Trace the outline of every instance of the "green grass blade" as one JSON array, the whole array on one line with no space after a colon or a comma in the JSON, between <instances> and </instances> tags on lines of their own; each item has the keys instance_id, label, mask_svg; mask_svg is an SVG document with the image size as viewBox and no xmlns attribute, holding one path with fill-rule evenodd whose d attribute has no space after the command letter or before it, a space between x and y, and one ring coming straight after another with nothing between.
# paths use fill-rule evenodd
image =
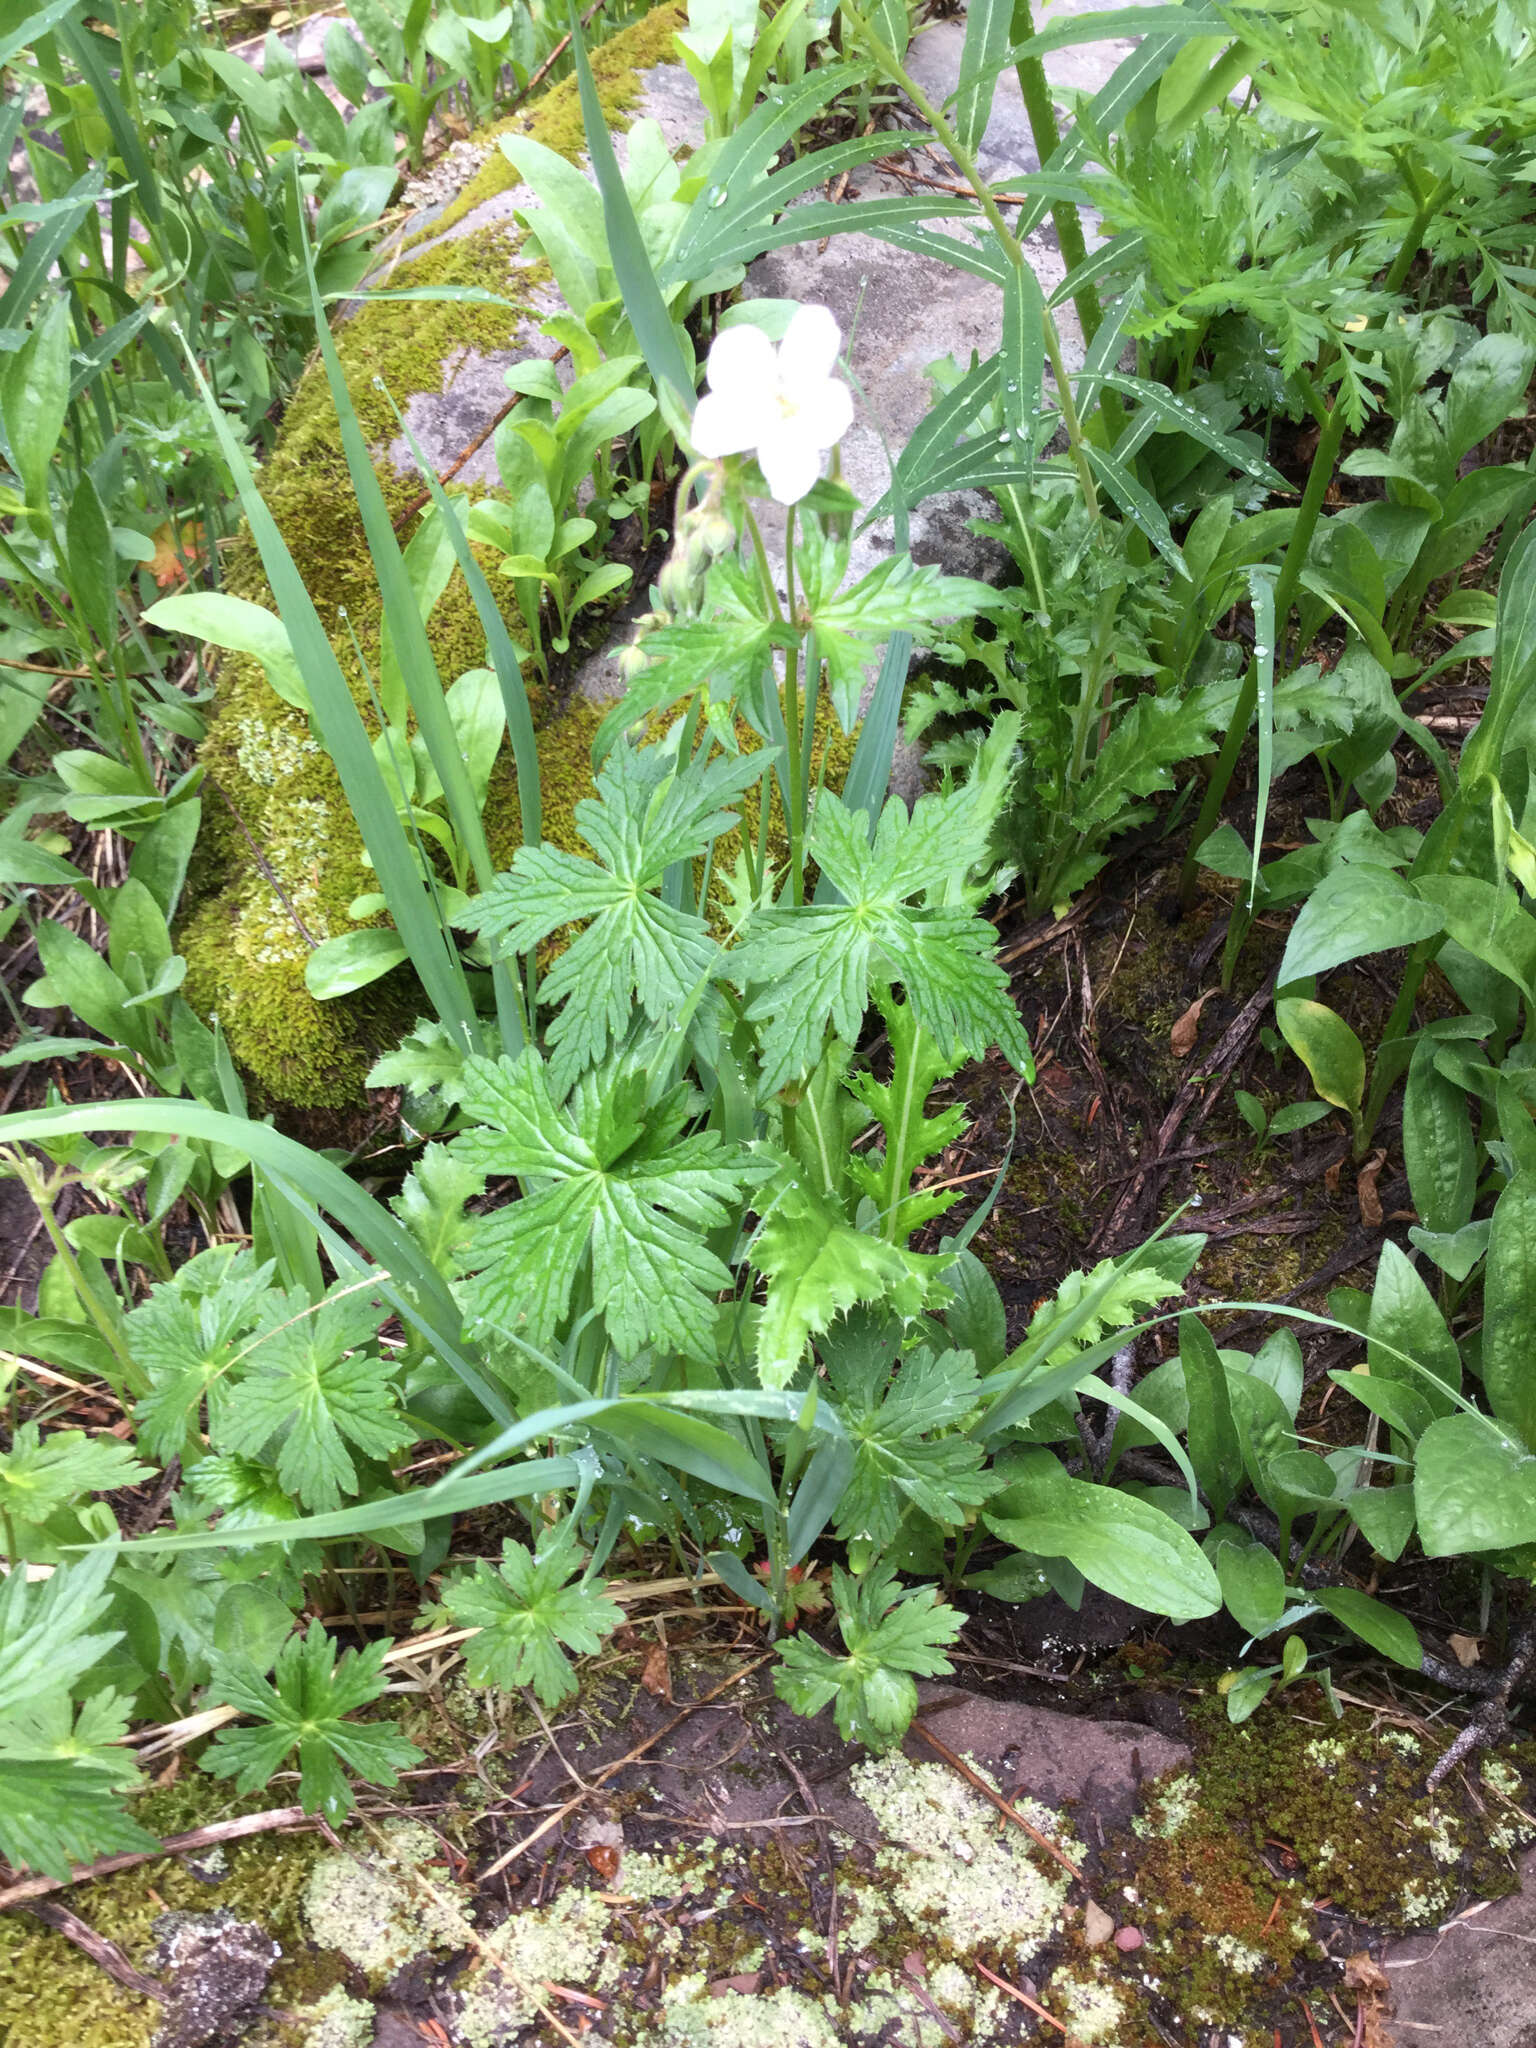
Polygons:
<instances>
[{"instance_id":1,"label":"green grass blade","mask_svg":"<svg viewBox=\"0 0 1536 2048\"><path fill-rule=\"evenodd\" d=\"M50 0L48 4L25 18L13 28L0 34L0 65L8 64L18 51L31 46L42 36L54 30L82 5L82 0Z\"/></svg>"},{"instance_id":2,"label":"green grass blade","mask_svg":"<svg viewBox=\"0 0 1536 2048\"><path fill-rule=\"evenodd\" d=\"M656 384L671 386L686 416L690 416L695 402L694 381L654 271L624 185L588 61L575 0L568 0L571 44L589 155L602 201L610 254L627 315Z\"/></svg>"},{"instance_id":3,"label":"green grass blade","mask_svg":"<svg viewBox=\"0 0 1536 2048\"><path fill-rule=\"evenodd\" d=\"M0 299L0 326L21 325L33 300L45 287L60 256L106 189L101 173L94 171L84 174L63 197L66 202L51 219L38 225L30 236Z\"/></svg>"},{"instance_id":4,"label":"green grass blade","mask_svg":"<svg viewBox=\"0 0 1536 2048\"><path fill-rule=\"evenodd\" d=\"M467 852L481 890L489 888L495 873L481 815L446 706L443 684L386 503L351 398L318 291L312 249L306 239L305 261L320 353L337 414L341 440L380 591L387 626L401 666L418 729L443 788L444 801L458 839Z\"/></svg>"},{"instance_id":5,"label":"green grass blade","mask_svg":"<svg viewBox=\"0 0 1536 2048\"><path fill-rule=\"evenodd\" d=\"M437 1016L467 1050L481 1050L479 1024L456 948L436 911L375 758L367 732L328 637L280 531L260 495L246 456L208 387L193 353L187 348L188 365L206 407L280 614L287 626L311 699L320 735L336 767L400 937Z\"/></svg>"},{"instance_id":6,"label":"green grass blade","mask_svg":"<svg viewBox=\"0 0 1536 2048\"><path fill-rule=\"evenodd\" d=\"M435 508L445 522L455 554L486 637L489 656L500 685L515 762L524 844L537 847L542 841L541 787L537 739L519 657L501 612L459 522L454 518L451 502L391 395L384 392Z\"/></svg>"},{"instance_id":7,"label":"green grass blade","mask_svg":"<svg viewBox=\"0 0 1536 2048\"><path fill-rule=\"evenodd\" d=\"M123 1555L192 1551L361 1536L418 1520L425 1521L499 1504L512 1499L563 1491L579 1484L583 1469L575 1456L556 1456L528 1460L462 1478L455 1471L428 1487L416 1488L351 1507L283 1521L245 1523L238 1527L145 1536L124 1546Z\"/></svg>"},{"instance_id":8,"label":"green grass blade","mask_svg":"<svg viewBox=\"0 0 1536 2048\"><path fill-rule=\"evenodd\" d=\"M1258 757L1255 824L1248 909L1253 911L1273 770L1274 737L1275 595L1273 574L1256 571L1249 575L1254 627L1254 660L1257 678L1256 706Z\"/></svg>"},{"instance_id":9,"label":"green grass blade","mask_svg":"<svg viewBox=\"0 0 1536 2048\"><path fill-rule=\"evenodd\" d=\"M57 30L58 41L77 64L112 135L113 145L136 189L136 200L145 223L157 231L165 220L159 182L110 68L118 47L79 22L67 22Z\"/></svg>"}]
</instances>

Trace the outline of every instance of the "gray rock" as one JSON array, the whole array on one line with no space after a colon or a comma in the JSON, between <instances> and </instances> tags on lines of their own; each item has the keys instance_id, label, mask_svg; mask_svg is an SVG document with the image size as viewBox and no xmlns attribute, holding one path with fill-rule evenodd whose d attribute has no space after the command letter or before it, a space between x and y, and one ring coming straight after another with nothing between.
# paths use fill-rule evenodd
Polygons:
<instances>
[{"instance_id":1,"label":"gray rock","mask_svg":"<svg viewBox=\"0 0 1536 2048\"><path fill-rule=\"evenodd\" d=\"M1536 1975L1529 1958L1536 1941L1536 1853L1533 1849L1520 1860L1521 1890L1505 1899L1474 1911L1440 1930L1392 1943L1383 1960L1391 1981L1394 2004L1393 2033L1404 2048L1420 2040L1460 2048L1536 2048Z\"/></svg>"},{"instance_id":2,"label":"gray rock","mask_svg":"<svg viewBox=\"0 0 1536 2048\"><path fill-rule=\"evenodd\" d=\"M749 267L744 296L823 304L833 311L845 335L858 388L855 422L839 449L843 476L867 507L884 495L894 458L927 412L933 395L928 366L950 355L961 363L993 354L1001 341L1001 295L985 282L936 260L905 253L860 233L776 249ZM557 302L536 299L503 351L458 350L443 365L441 389L411 397L404 418L425 460L439 470L456 462L506 405L505 371L516 361L554 353L538 324ZM928 500L911 515L910 544L916 560L993 581L1007 570L1007 556L997 542L971 532L971 522L995 509L983 493L961 493ZM1015 73L1000 76L980 159L984 174L995 181L1037 169L1039 163ZM675 152L702 141L704 116L685 68L663 63L646 75L635 115L655 120ZM396 252L442 216L457 177L461 191L494 147L481 140L455 146L440 166L409 190L419 207L401 230ZM908 63L925 90L941 103L956 87L964 38L963 19L933 24L915 40ZM1051 54L1046 69L1057 92L1098 89L1133 47L1122 40L1107 40ZM437 236L415 242L412 255L500 224L515 234L515 216L534 202L520 183L485 198ZM612 655L626 629L620 617L608 644L579 669L574 686L593 703L609 702L621 686ZM1061 282L1065 265L1048 221L1026 238L1027 255L1047 294ZM857 577L889 553L895 540L887 519L854 534L850 570ZM927 189L872 167L854 173L846 196L868 198ZM488 438L458 473L462 481L494 486L497 476L493 445ZM1082 339L1072 307L1066 304L1056 314L1069 369L1082 361ZM783 514L771 505L762 523L774 571L782 578ZM415 474L416 462L403 432L384 451L398 474ZM921 175L952 181L953 166L921 153L909 165ZM1084 0L1065 0L1056 14L1094 11ZM910 762L903 781L915 790L920 775ZM628 143L622 134L615 144L622 160Z\"/></svg>"},{"instance_id":3,"label":"gray rock","mask_svg":"<svg viewBox=\"0 0 1536 2048\"><path fill-rule=\"evenodd\" d=\"M933 259L916 257L865 236L852 234L772 251L749 269L744 294L826 304L851 340L851 360L862 390L855 426L841 446L842 472L867 505L879 498L889 482L889 453L899 451L927 410L932 394L926 366L950 353L964 363L973 349L983 359L999 346L1001 299L987 284ZM444 365L443 391L412 400L408 422L429 462L450 463L506 402L502 374L513 361L549 351L530 318L506 352L481 357L465 350ZM913 516L913 554L963 573L996 574L997 551L969 534L968 521L989 508L979 493L931 501ZM692 81L680 65L663 64L647 74L635 116L656 120L673 150L694 147L703 137L702 113ZM1017 81L1011 70L999 79L982 159L983 171L994 180L1039 168ZM917 38L908 61L924 88L942 101L956 85L964 34L963 21L937 23ZM489 154L484 141L460 145L407 195L425 202L400 231L402 245L433 224L448 196L447 166L467 182ZM1046 68L1058 86L1094 89L1108 77L1131 45L1108 40L1052 55ZM438 237L415 243L412 255L504 222L531 204L531 194L519 184L485 198ZM1060 282L1064 266L1048 224L1027 238L1028 256L1047 293ZM875 197L924 189L874 169L855 173L847 196ZM855 541L854 573L861 573L893 545L887 522ZM1069 367L1081 362L1081 341L1070 306L1057 314ZM489 446L461 473L469 481L495 481ZM402 474L414 470L403 436L389 446L389 459ZM952 168L924 157L914 168L947 179ZM1093 11L1070 0L1065 12Z\"/></svg>"},{"instance_id":4,"label":"gray rock","mask_svg":"<svg viewBox=\"0 0 1536 2048\"><path fill-rule=\"evenodd\" d=\"M226 1908L207 1913L171 1912L155 1920L156 1945L150 1957L152 1967L166 1977L169 1988L163 2022L156 2038L156 2048L196 2048L225 2035L226 2029L262 1999L269 1975L282 1950L258 1924L239 1920Z\"/></svg>"}]
</instances>

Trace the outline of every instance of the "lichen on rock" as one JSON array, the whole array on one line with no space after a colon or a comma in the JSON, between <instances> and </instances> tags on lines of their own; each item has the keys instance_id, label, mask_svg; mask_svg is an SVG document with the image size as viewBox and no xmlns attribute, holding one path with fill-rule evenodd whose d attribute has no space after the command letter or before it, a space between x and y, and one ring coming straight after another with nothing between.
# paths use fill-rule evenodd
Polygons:
<instances>
[{"instance_id":1,"label":"lichen on rock","mask_svg":"<svg viewBox=\"0 0 1536 2048\"><path fill-rule=\"evenodd\" d=\"M944 1765L913 1762L899 1752L855 1766L851 1787L874 1816L888 1845L875 1852L882 1885L873 1895L861 1889L860 1906L872 1919L896 1915L939 1942L952 1956L967 1957L978 1951L1002 1955L1020 1969L1028 1966L1057 1932L1071 1879L1015 1827L999 1832L997 1810ZM1071 1854L1084 1854L1055 1812L1022 1799L1017 1810Z\"/></svg>"}]
</instances>

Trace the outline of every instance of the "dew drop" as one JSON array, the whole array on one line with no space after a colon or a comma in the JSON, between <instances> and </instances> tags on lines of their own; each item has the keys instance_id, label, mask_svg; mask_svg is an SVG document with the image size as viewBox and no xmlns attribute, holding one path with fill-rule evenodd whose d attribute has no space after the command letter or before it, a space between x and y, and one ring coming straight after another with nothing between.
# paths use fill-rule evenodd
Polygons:
<instances>
[{"instance_id":1,"label":"dew drop","mask_svg":"<svg viewBox=\"0 0 1536 2048\"><path fill-rule=\"evenodd\" d=\"M711 196L709 203L712 209L718 209L726 204L728 197L728 192L724 187Z\"/></svg>"},{"instance_id":2,"label":"dew drop","mask_svg":"<svg viewBox=\"0 0 1536 2048\"><path fill-rule=\"evenodd\" d=\"M1012 438L1011 431L1005 427L999 433L997 437L999 444L1007 444Z\"/></svg>"}]
</instances>

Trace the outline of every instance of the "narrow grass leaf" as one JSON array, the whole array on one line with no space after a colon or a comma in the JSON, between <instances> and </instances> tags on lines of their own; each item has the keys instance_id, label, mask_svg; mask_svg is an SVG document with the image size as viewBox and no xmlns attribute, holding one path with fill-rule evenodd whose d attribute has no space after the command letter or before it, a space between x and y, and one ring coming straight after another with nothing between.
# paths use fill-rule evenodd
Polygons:
<instances>
[{"instance_id":1,"label":"narrow grass leaf","mask_svg":"<svg viewBox=\"0 0 1536 2048\"><path fill-rule=\"evenodd\" d=\"M1157 502L1116 457L1090 443L1084 443L1084 451L1100 483L1125 515L1142 531L1180 576L1188 578L1189 572L1182 553L1174 539L1166 516Z\"/></svg>"},{"instance_id":2,"label":"narrow grass leaf","mask_svg":"<svg viewBox=\"0 0 1536 2048\"><path fill-rule=\"evenodd\" d=\"M1272 490L1289 491L1287 480L1272 466L1215 427L1190 401L1180 398L1161 385L1106 369L1100 376L1102 384L1122 394L1155 413L1164 424L1177 428L1218 454L1234 468Z\"/></svg>"},{"instance_id":3,"label":"narrow grass leaf","mask_svg":"<svg viewBox=\"0 0 1536 2048\"><path fill-rule=\"evenodd\" d=\"M1256 712L1257 719L1258 769L1254 838L1249 887L1249 911L1254 908L1273 769L1274 745L1274 703L1275 615L1274 575L1253 571L1249 577L1254 624L1254 655L1257 683Z\"/></svg>"},{"instance_id":4,"label":"narrow grass leaf","mask_svg":"<svg viewBox=\"0 0 1536 2048\"><path fill-rule=\"evenodd\" d=\"M953 117L956 134L963 147L973 152L986 133L998 77L1008 62L1008 45L1013 13L1013 0L972 0L966 14L966 28L959 69Z\"/></svg>"},{"instance_id":5,"label":"narrow grass leaf","mask_svg":"<svg viewBox=\"0 0 1536 2048\"><path fill-rule=\"evenodd\" d=\"M320 352L336 410L343 447L382 600L386 625L403 673L419 732L443 787L445 805L461 845L466 849L481 890L489 888L495 874L479 805L446 706L443 685L415 593L350 395L317 288L312 250L306 241L305 260Z\"/></svg>"},{"instance_id":6,"label":"narrow grass leaf","mask_svg":"<svg viewBox=\"0 0 1536 2048\"><path fill-rule=\"evenodd\" d=\"M276 1542L286 1545L302 1540L331 1541L463 1513L518 1498L567 1491L583 1476L576 1456L553 1456L517 1462L513 1465L462 1477L455 1471L428 1487L409 1489L352 1507L287 1520L243 1523L239 1526L145 1536L124 1546L123 1555L179 1553L214 1548L242 1548Z\"/></svg>"},{"instance_id":7,"label":"narrow grass leaf","mask_svg":"<svg viewBox=\"0 0 1536 2048\"><path fill-rule=\"evenodd\" d=\"M1114 132L1164 74L1187 38L1186 33L1164 29L1147 35L1117 69L1090 104L1089 119L1094 132ZM1040 181L1071 172L1087 159L1090 145L1084 128L1074 126L1030 184L1039 194L1034 205L1022 210L1013 230L1022 241L1041 224L1053 204L1049 192L1040 192ZM1080 17L1070 25L1082 29L1084 21ZM1176 10L1172 18L1179 19L1184 10Z\"/></svg>"},{"instance_id":8,"label":"narrow grass leaf","mask_svg":"<svg viewBox=\"0 0 1536 2048\"><path fill-rule=\"evenodd\" d=\"M629 200L588 62L580 19L573 0L569 0L569 30L589 155L602 201L610 255L626 312L654 380L671 386L685 414L690 416L695 402L695 385Z\"/></svg>"},{"instance_id":9,"label":"narrow grass leaf","mask_svg":"<svg viewBox=\"0 0 1536 2048\"><path fill-rule=\"evenodd\" d=\"M0 65L8 64L17 52L31 46L41 37L48 34L80 8L83 0L51 0L49 4L22 19L14 28L0 32Z\"/></svg>"},{"instance_id":10,"label":"narrow grass leaf","mask_svg":"<svg viewBox=\"0 0 1536 2048\"><path fill-rule=\"evenodd\" d=\"M708 274L729 259L719 252L742 241L748 224L759 225L780 208L765 190L769 171L781 149L793 139L819 109L838 94L858 85L867 76L868 66L821 66L795 85L771 91L726 142L714 162L709 184L694 203L659 279L664 290ZM794 185L797 192L818 181L814 170L807 182Z\"/></svg>"},{"instance_id":11,"label":"narrow grass leaf","mask_svg":"<svg viewBox=\"0 0 1536 2048\"><path fill-rule=\"evenodd\" d=\"M1043 400L1045 308L1041 288L1032 268L1026 263L1008 265L1004 281L1002 338L1000 354L1003 432L1021 439L1026 452L1026 466L1032 471L1035 444L1034 423L1040 416Z\"/></svg>"},{"instance_id":12,"label":"narrow grass leaf","mask_svg":"<svg viewBox=\"0 0 1536 2048\"><path fill-rule=\"evenodd\" d=\"M1145 241L1139 233L1127 232L1113 237L1100 245L1066 275L1051 293L1047 303L1053 308L1074 300L1078 294L1090 288L1096 288L1103 279L1122 270L1134 270L1144 257Z\"/></svg>"}]
</instances>

